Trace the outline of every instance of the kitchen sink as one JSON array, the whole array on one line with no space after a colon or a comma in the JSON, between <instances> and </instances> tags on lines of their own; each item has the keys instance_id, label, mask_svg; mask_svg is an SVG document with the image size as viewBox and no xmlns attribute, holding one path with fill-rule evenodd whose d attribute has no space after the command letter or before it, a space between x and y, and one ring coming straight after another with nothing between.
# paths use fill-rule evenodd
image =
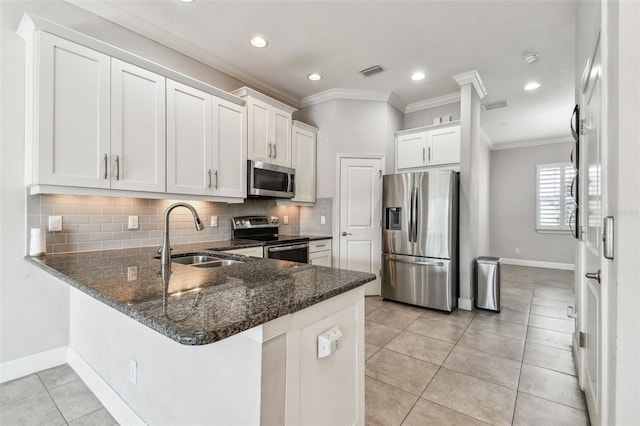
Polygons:
<instances>
[{"instance_id":1,"label":"kitchen sink","mask_svg":"<svg viewBox=\"0 0 640 426\"><path fill-rule=\"evenodd\" d=\"M228 266L236 264L245 263L237 260L225 259L213 256L200 254L196 254L194 255L178 255L172 256L171 263L178 263L186 265L204 268L208 268Z\"/></svg>"},{"instance_id":2,"label":"kitchen sink","mask_svg":"<svg viewBox=\"0 0 640 426\"><path fill-rule=\"evenodd\" d=\"M188 265L196 265L207 262L216 261L222 260L222 259L215 257L207 255L188 255L186 256L180 256L172 257L171 262L178 263Z\"/></svg>"}]
</instances>

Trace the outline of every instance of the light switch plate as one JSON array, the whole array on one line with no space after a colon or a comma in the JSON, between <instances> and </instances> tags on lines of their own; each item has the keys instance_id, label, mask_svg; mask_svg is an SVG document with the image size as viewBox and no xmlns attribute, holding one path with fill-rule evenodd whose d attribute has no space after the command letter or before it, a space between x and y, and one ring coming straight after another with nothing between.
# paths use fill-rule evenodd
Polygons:
<instances>
[{"instance_id":1,"label":"light switch plate","mask_svg":"<svg viewBox=\"0 0 640 426\"><path fill-rule=\"evenodd\" d=\"M210 219L210 226L213 227L217 227L218 225L218 217L216 216L211 216Z\"/></svg>"},{"instance_id":2,"label":"light switch plate","mask_svg":"<svg viewBox=\"0 0 640 426\"><path fill-rule=\"evenodd\" d=\"M283 218L283 222L286 226L289 222L289 219L288 215L284 215Z\"/></svg>"},{"instance_id":3,"label":"light switch plate","mask_svg":"<svg viewBox=\"0 0 640 426\"><path fill-rule=\"evenodd\" d=\"M320 217L320 223L321 225L325 225L326 223L326 215L325 217L324 215Z\"/></svg>"},{"instance_id":4,"label":"light switch plate","mask_svg":"<svg viewBox=\"0 0 640 426\"><path fill-rule=\"evenodd\" d=\"M49 216L49 225L48 223L49 232L55 232L62 231L62 216Z\"/></svg>"}]
</instances>

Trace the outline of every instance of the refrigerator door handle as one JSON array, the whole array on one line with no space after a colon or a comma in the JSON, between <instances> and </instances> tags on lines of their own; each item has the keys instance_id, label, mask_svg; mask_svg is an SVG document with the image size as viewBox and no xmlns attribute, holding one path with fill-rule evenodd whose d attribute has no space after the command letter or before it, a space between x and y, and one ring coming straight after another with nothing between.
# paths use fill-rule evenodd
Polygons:
<instances>
[{"instance_id":1,"label":"refrigerator door handle","mask_svg":"<svg viewBox=\"0 0 640 426\"><path fill-rule=\"evenodd\" d=\"M418 229L418 189L414 187L412 195L412 238L412 242L417 242Z\"/></svg>"},{"instance_id":2,"label":"refrigerator door handle","mask_svg":"<svg viewBox=\"0 0 640 426\"><path fill-rule=\"evenodd\" d=\"M408 227L409 225L408 234L409 238L409 242L413 242L413 234L414 218L413 214L414 206L414 192L415 190L413 188L411 189L410 198L409 220Z\"/></svg>"},{"instance_id":3,"label":"refrigerator door handle","mask_svg":"<svg viewBox=\"0 0 640 426\"><path fill-rule=\"evenodd\" d=\"M416 261L404 260L395 256L391 255L384 255L387 257L392 261L402 263L415 265L428 266L440 267L444 266L444 262L432 261Z\"/></svg>"}]
</instances>

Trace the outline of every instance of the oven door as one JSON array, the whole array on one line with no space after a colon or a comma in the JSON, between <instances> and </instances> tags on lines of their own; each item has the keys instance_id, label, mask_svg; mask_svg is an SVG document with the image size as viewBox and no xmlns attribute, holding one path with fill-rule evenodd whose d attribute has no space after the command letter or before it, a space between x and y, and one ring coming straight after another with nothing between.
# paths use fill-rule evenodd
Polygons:
<instances>
[{"instance_id":1,"label":"oven door","mask_svg":"<svg viewBox=\"0 0 640 426\"><path fill-rule=\"evenodd\" d=\"M268 246L265 246L264 251L265 258L284 260L302 263L308 263L308 243L297 243L299 244Z\"/></svg>"}]
</instances>

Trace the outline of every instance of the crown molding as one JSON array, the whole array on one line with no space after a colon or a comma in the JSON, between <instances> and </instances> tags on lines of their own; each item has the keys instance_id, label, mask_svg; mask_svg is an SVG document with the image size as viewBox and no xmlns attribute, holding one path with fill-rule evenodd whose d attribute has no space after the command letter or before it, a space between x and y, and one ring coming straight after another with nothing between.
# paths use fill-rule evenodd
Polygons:
<instances>
[{"instance_id":1,"label":"crown molding","mask_svg":"<svg viewBox=\"0 0 640 426\"><path fill-rule=\"evenodd\" d=\"M472 84L476 90L480 99L482 99L487 96L487 92L477 70L473 70L471 71L455 75L453 77L460 86L467 84Z\"/></svg>"},{"instance_id":2,"label":"crown molding","mask_svg":"<svg viewBox=\"0 0 640 426\"><path fill-rule=\"evenodd\" d=\"M460 92L459 92L449 94L413 103L407 105L406 109L404 111L405 114L419 111L454 103L459 102L461 98Z\"/></svg>"},{"instance_id":3,"label":"crown molding","mask_svg":"<svg viewBox=\"0 0 640 426\"><path fill-rule=\"evenodd\" d=\"M393 93L389 91L357 90L349 89L335 88L303 98L300 103L301 108L303 108L315 105L332 100L351 100L374 101L388 102L389 103L401 112L405 110L406 104L398 97Z\"/></svg>"},{"instance_id":4,"label":"crown molding","mask_svg":"<svg viewBox=\"0 0 640 426\"><path fill-rule=\"evenodd\" d=\"M555 137L540 139L517 141L512 142L500 143L493 142L492 145L491 150L494 151L523 148L537 146L554 144L565 143L572 143L573 139L569 136L564 136L562 137Z\"/></svg>"}]
</instances>

